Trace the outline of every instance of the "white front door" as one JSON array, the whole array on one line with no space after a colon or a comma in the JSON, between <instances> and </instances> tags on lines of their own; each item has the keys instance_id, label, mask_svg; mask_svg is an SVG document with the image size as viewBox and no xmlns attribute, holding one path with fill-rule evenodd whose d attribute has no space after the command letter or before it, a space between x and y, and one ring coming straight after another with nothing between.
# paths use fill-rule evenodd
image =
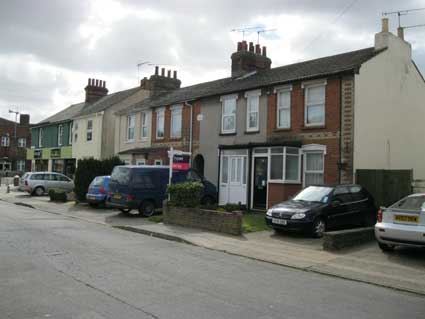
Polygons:
<instances>
[{"instance_id":1,"label":"white front door","mask_svg":"<svg viewBox=\"0 0 425 319\"><path fill-rule=\"evenodd\" d=\"M219 205L224 205L228 203L240 203L244 205L246 204L246 197L247 193L246 182L246 166L247 156L238 156L230 155L232 156L223 155L221 159L220 189L219 200Z\"/></svg>"}]
</instances>

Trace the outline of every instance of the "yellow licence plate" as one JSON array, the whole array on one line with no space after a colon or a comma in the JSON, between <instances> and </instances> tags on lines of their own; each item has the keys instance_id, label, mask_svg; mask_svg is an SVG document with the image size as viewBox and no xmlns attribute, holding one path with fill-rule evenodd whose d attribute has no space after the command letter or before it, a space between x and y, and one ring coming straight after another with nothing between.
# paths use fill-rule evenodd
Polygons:
<instances>
[{"instance_id":1,"label":"yellow licence plate","mask_svg":"<svg viewBox=\"0 0 425 319\"><path fill-rule=\"evenodd\" d=\"M401 222L418 223L419 221L419 220L418 216L406 215L395 215L394 218L395 221Z\"/></svg>"},{"instance_id":2,"label":"yellow licence plate","mask_svg":"<svg viewBox=\"0 0 425 319\"><path fill-rule=\"evenodd\" d=\"M122 199L122 195L120 194L114 194L113 198L118 200Z\"/></svg>"}]
</instances>

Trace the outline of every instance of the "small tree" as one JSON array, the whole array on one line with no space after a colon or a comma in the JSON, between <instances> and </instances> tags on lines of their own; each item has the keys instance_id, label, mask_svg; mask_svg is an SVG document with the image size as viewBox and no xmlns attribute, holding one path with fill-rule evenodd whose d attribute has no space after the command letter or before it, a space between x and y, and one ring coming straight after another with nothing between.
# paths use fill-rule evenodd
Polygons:
<instances>
[{"instance_id":1,"label":"small tree","mask_svg":"<svg viewBox=\"0 0 425 319\"><path fill-rule=\"evenodd\" d=\"M77 167L75 174L75 178L74 182L75 186L74 190L78 201L84 201L87 199L85 197L89 186L93 179L98 176L110 175L114 167L118 165L124 165L124 162L121 161L119 157L116 156L111 158L103 160L97 160L93 158L82 159L78 160Z\"/></svg>"},{"instance_id":2,"label":"small tree","mask_svg":"<svg viewBox=\"0 0 425 319\"><path fill-rule=\"evenodd\" d=\"M168 186L167 191L170 196L170 204L174 206L183 207L196 207L200 205L202 192L204 187L202 183L198 182L185 182L181 183L173 184Z\"/></svg>"}]
</instances>

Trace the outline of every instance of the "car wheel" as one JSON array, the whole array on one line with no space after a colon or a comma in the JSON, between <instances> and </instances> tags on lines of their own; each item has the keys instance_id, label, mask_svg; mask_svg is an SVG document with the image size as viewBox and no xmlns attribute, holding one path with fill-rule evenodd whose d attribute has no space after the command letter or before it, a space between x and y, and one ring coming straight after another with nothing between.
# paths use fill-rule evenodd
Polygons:
<instances>
[{"instance_id":1,"label":"car wheel","mask_svg":"<svg viewBox=\"0 0 425 319\"><path fill-rule=\"evenodd\" d=\"M214 200L211 196L206 196L204 197L203 197L202 201L201 201L203 205L207 206L211 206L214 205L215 201Z\"/></svg>"},{"instance_id":2,"label":"car wheel","mask_svg":"<svg viewBox=\"0 0 425 319\"><path fill-rule=\"evenodd\" d=\"M151 201L144 201L140 207L139 208L139 213L146 217L148 217L152 216L155 212L155 206L153 202Z\"/></svg>"},{"instance_id":3,"label":"car wheel","mask_svg":"<svg viewBox=\"0 0 425 319\"><path fill-rule=\"evenodd\" d=\"M40 187L36 187L33 193L34 195L38 196L42 196L44 193L45 192L43 187L39 186Z\"/></svg>"},{"instance_id":4,"label":"car wheel","mask_svg":"<svg viewBox=\"0 0 425 319\"><path fill-rule=\"evenodd\" d=\"M314 220L312 228L312 236L316 238L321 238L326 230L326 224L324 219L320 217L319 217Z\"/></svg>"},{"instance_id":5,"label":"car wheel","mask_svg":"<svg viewBox=\"0 0 425 319\"><path fill-rule=\"evenodd\" d=\"M120 208L119 210L123 213L129 213L131 210L132 209L126 208Z\"/></svg>"},{"instance_id":6,"label":"car wheel","mask_svg":"<svg viewBox=\"0 0 425 319\"><path fill-rule=\"evenodd\" d=\"M378 243L379 246L382 251L386 252L390 252L394 251L395 247L395 245L390 245L382 243Z\"/></svg>"}]
</instances>

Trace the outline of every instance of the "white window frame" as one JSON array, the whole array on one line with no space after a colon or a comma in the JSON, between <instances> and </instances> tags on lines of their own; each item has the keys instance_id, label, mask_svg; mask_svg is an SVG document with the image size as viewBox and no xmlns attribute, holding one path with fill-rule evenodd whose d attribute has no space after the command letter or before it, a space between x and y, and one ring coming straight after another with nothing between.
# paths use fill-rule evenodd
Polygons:
<instances>
[{"instance_id":1,"label":"white window frame","mask_svg":"<svg viewBox=\"0 0 425 319\"><path fill-rule=\"evenodd\" d=\"M39 127L38 138L38 146L39 148L43 147L42 143L44 131L42 127L40 129Z\"/></svg>"},{"instance_id":2,"label":"white window frame","mask_svg":"<svg viewBox=\"0 0 425 319\"><path fill-rule=\"evenodd\" d=\"M303 158L303 187L305 187L305 175L309 173L321 173L323 176L323 181L324 183L325 171L325 161L326 149L327 151L326 145L314 144L307 144L309 145L304 145L302 146ZM308 171L307 170L307 158L308 154L322 154L323 156L323 165L322 170Z\"/></svg>"},{"instance_id":3,"label":"white window frame","mask_svg":"<svg viewBox=\"0 0 425 319\"><path fill-rule=\"evenodd\" d=\"M18 139L18 147L25 148L26 146L26 139L25 137L21 137L19 138Z\"/></svg>"},{"instance_id":4,"label":"white window frame","mask_svg":"<svg viewBox=\"0 0 425 319\"><path fill-rule=\"evenodd\" d=\"M290 129L291 127L291 108L292 98L291 100L292 85L286 85L284 86L276 87L273 92L277 94L276 117L276 128L281 129ZM289 117L288 122L288 126L281 125L280 120L280 111L282 110L288 110ZM281 101L280 94L283 93L288 93L289 95L289 105L281 105Z\"/></svg>"},{"instance_id":5,"label":"white window frame","mask_svg":"<svg viewBox=\"0 0 425 319\"><path fill-rule=\"evenodd\" d=\"M127 142L133 142L135 138L135 134L136 118L135 114L131 114L127 116L127 131L126 135L127 139ZM130 139L130 129L132 133L132 137ZM133 126L130 126L131 122L133 122L132 125Z\"/></svg>"},{"instance_id":6,"label":"white window frame","mask_svg":"<svg viewBox=\"0 0 425 319\"><path fill-rule=\"evenodd\" d=\"M301 86L304 90L304 124L306 127L325 126L326 118L326 89L327 81L325 80L321 80L317 81L302 82ZM308 123L308 110L309 106L316 106L320 104L323 105L323 121L319 123ZM309 89L313 88L317 88L318 87L324 87L324 92L323 101L317 102L314 104L309 105L308 102L308 97Z\"/></svg>"},{"instance_id":7,"label":"white window frame","mask_svg":"<svg viewBox=\"0 0 425 319\"><path fill-rule=\"evenodd\" d=\"M24 160L17 160L16 165L16 167L17 171L24 172L26 169L26 161Z\"/></svg>"},{"instance_id":8,"label":"white window frame","mask_svg":"<svg viewBox=\"0 0 425 319\"><path fill-rule=\"evenodd\" d=\"M137 160L136 163L136 165L146 165L146 159L140 159L142 160Z\"/></svg>"},{"instance_id":9,"label":"white window frame","mask_svg":"<svg viewBox=\"0 0 425 319\"><path fill-rule=\"evenodd\" d=\"M162 166L163 164L163 163L162 159L157 159L154 161L154 165L158 166Z\"/></svg>"},{"instance_id":10,"label":"white window frame","mask_svg":"<svg viewBox=\"0 0 425 319\"><path fill-rule=\"evenodd\" d=\"M164 139L165 133L165 108L161 108L156 110L156 139ZM163 136L158 136L159 121L161 117L162 121L161 125L162 123Z\"/></svg>"},{"instance_id":11,"label":"white window frame","mask_svg":"<svg viewBox=\"0 0 425 319\"><path fill-rule=\"evenodd\" d=\"M74 124L72 121L69 126L69 142L68 140L69 145L72 145L73 137L73 128Z\"/></svg>"},{"instance_id":12,"label":"white window frame","mask_svg":"<svg viewBox=\"0 0 425 319\"><path fill-rule=\"evenodd\" d=\"M299 149L298 153L298 175L297 173L298 178L296 180L292 180L286 179L286 156L292 156L296 157L297 155L293 154L287 154L287 148L292 148L297 149L297 147L284 146L280 146L276 146L268 147L268 151L267 155L268 159L268 182L273 183L296 184L300 184L301 182L301 173L302 153L301 149ZM282 179L272 179L271 176L271 156L277 156L275 155L279 155L283 156L282 166ZM283 149L282 153L271 153L271 148L275 148L273 147L283 147ZM255 155L260 157L266 155L259 153Z\"/></svg>"},{"instance_id":13,"label":"white window frame","mask_svg":"<svg viewBox=\"0 0 425 319\"><path fill-rule=\"evenodd\" d=\"M140 132L141 140L145 140L148 138L149 134L148 116L148 112L141 112L140 120L141 122L141 130ZM146 135L144 135L144 128L146 128Z\"/></svg>"},{"instance_id":14,"label":"white window frame","mask_svg":"<svg viewBox=\"0 0 425 319\"><path fill-rule=\"evenodd\" d=\"M236 122L237 116L236 118L237 108L237 100L238 96L237 94L234 94L230 95L222 96L220 99L222 105L221 112L221 133L224 134L231 134L236 132L236 128L237 124ZM232 114L224 114L225 104L228 100L233 100L234 102L235 112ZM234 128L232 129L225 130L224 127L224 121L225 117L233 117L234 119Z\"/></svg>"},{"instance_id":15,"label":"white window frame","mask_svg":"<svg viewBox=\"0 0 425 319\"><path fill-rule=\"evenodd\" d=\"M92 119L88 119L87 121L86 134L86 141L89 142L93 141L93 121ZM91 139L89 141L88 136L89 132L90 134ZM91 128L89 128L89 124L91 121Z\"/></svg>"},{"instance_id":16,"label":"white window frame","mask_svg":"<svg viewBox=\"0 0 425 319\"><path fill-rule=\"evenodd\" d=\"M245 93L246 103L246 131L248 132L252 132L259 131L260 111L259 113L260 106L260 102L261 90L255 90L253 91L249 91ZM253 112L257 114L257 119L256 126L252 127L250 127L250 116ZM256 101L256 111L251 111L250 106L250 105L252 101Z\"/></svg>"},{"instance_id":17,"label":"white window frame","mask_svg":"<svg viewBox=\"0 0 425 319\"><path fill-rule=\"evenodd\" d=\"M177 105L172 107L171 108L171 118L170 137L173 138L181 138L182 134L182 127L183 121L182 117L183 113L182 107L181 105ZM180 131L177 133L179 134L174 134L174 129L175 121L174 116L176 115L180 117Z\"/></svg>"},{"instance_id":18,"label":"white window frame","mask_svg":"<svg viewBox=\"0 0 425 319\"><path fill-rule=\"evenodd\" d=\"M5 135L1 136L1 146L4 147L9 147L10 145L10 137L8 135Z\"/></svg>"},{"instance_id":19,"label":"white window frame","mask_svg":"<svg viewBox=\"0 0 425 319\"><path fill-rule=\"evenodd\" d=\"M61 123L58 127L58 146L62 146L63 142L63 126Z\"/></svg>"}]
</instances>

